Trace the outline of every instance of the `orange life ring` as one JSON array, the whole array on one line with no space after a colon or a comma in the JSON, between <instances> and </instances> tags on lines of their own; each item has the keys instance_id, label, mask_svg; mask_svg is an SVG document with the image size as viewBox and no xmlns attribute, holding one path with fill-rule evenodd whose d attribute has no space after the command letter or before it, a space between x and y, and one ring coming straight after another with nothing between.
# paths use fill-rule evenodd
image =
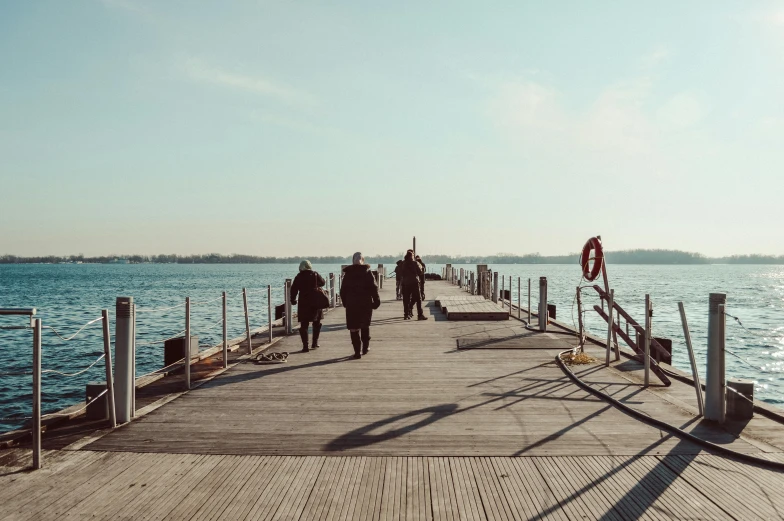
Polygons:
<instances>
[{"instance_id":1,"label":"orange life ring","mask_svg":"<svg viewBox=\"0 0 784 521\"><path fill-rule=\"evenodd\" d=\"M601 241L598 237L591 237L585 244L583 248L580 260L584 278L588 281L594 281L598 276L601 270L603 263L603 251ZM592 259L594 262L590 270L588 268L588 264ZM590 257L591 250L595 250L594 257Z\"/></svg>"}]
</instances>

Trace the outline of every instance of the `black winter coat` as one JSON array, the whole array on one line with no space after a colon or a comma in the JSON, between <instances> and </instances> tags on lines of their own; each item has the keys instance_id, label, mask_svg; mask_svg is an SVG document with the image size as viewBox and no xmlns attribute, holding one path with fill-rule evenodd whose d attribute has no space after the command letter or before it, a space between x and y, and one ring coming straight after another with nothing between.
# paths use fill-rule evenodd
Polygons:
<instances>
[{"instance_id":1,"label":"black winter coat","mask_svg":"<svg viewBox=\"0 0 784 521\"><path fill-rule=\"evenodd\" d=\"M297 274L292 283L290 292L291 302L296 301L299 293L299 298L297 311L298 315L298 322L302 323L309 322L320 322L323 318L323 310L314 307L313 302L313 297L316 290L316 285L320 287L324 286L326 281L320 274L311 270L305 270Z\"/></svg>"},{"instance_id":2,"label":"black winter coat","mask_svg":"<svg viewBox=\"0 0 784 521\"><path fill-rule=\"evenodd\" d=\"M420 277L424 277L422 271L418 263L413 260L404 260L401 271L402 273L402 284L407 286L410 285L419 285Z\"/></svg>"},{"instance_id":3,"label":"black winter coat","mask_svg":"<svg viewBox=\"0 0 784 521\"><path fill-rule=\"evenodd\" d=\"M342 303L346 310L346 321L348 329L358 329L369 327L373 309L377 309L380 304L380 299L377 286L369 265L351 265L343 269L343 280L341 284L340 295Z\"/></svg>"}]
</instances>

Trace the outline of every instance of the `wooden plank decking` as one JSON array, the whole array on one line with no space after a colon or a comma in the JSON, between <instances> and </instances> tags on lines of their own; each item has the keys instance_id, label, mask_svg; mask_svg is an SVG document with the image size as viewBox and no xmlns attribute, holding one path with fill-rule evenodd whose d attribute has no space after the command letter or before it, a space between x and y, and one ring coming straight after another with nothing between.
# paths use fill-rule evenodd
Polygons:
<instances>
[{"instance_id":1,"label":"wooden plank decking","mask_svg":"<svg viewBox=\"0 0 784 521\"><path fill-rule=\"evenodd\" d=\"M780 519L784 510L784 474L704 454L700 448L632 419L574 386L554 363L555 354L569 347L565 337L527 332L516 319L505 322L450 322L434 307L429 321L402 321L402 304L394 299L393 287L382 291L383 306L374 314L370 355L354 361L340 308L327 316L319 350L300 354L297 335L282 340L275 348L292 352L287 364L264 366L244 363L153 412L77 450L49 451L45 456L46 468L35 473L0 467L0 519L355 519L359 520L678 519ZM690 411L662 398L662 390L643 390L618 372L594 364L578 371L584 379L640 410L737 450L784 462L776 436L766 442L737 436L696 420ZM459 290L445 283L431 283L430 294L459 295Z\"/></svg>"}]
</instances>

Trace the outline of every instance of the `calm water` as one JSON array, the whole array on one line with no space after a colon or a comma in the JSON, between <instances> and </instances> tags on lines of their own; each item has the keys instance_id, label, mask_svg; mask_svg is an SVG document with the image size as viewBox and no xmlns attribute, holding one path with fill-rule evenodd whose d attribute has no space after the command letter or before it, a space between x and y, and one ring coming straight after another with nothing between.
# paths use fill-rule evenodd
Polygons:
<instances>
[{"instance_id":1,"label":"calm water","mask_svg":"<svg viewBox=\"0 0 784 521\"><path fill-rule=\"evenodd\" d=\"M242 335L244 330L241 287L248 287L252 328L267 322L266 284L273 285L273 304L283 303L283 281L296 274L296 265L149 265L0 265L0 307L36 307L44 325L56 328L64 337L71 334L88 321L99 316L101 309L109 309L113 321L115 297L134 296L138 308L137 341L140 345L174 335L184 330L184 298L189 295L194 302L217 299L224 290L228 292L228 327L230 338ZM727 319L727 347L745 360L727 355L727 374L755 380L758 398L773 403L784 403L784 266L610 266L608 274L618 302L641 322L645 293L650 293L654 304L654 335L672 338L674 364L685 370L689 368L677 306L679 300L685 304L700 369L704 377L708 297L709 292L726 292L728 312L741 318L751 333ZM522 277L523 305L527 299L527 280L530 276L533 286L532 305L538 304L538 276L548 276L549 302L557 305L557 318L571 324L575 289L581 279L578 265L490 265L506 277L513 276L513 298L517 299L517 277ZM43 331L43 367L71 373L85 368L103 352L99 322L69 342L60 341L50 330ZM86 373L72 378L51 374L43 376L43 412L52 412L82 400L87 381L103 381L102 361ZM0 372L30 370L32 334L28 331L0 331ZM0 376L0 417L30 414L31 399L30 376ZM192 306L192 329L203 348L217 344L221 337L221 325L208 329L221 319L221 301ZM138 346L137 359L139 376L163 366L163 345L159 343ZM607 327L594 313L587 313L587 328L603 338ZM0 325L24 325L24 317L0 317ZM339 265L314 265L321 274L338 273ZM593 291L585 291L583 300L589 308L599 301ZM18 422L2 422L0 431L20 426ZM428 271L440 272L441 265L428 265ZM147 312L143 311L178 306L172 310Z\"/></svg>"}]
</instances>

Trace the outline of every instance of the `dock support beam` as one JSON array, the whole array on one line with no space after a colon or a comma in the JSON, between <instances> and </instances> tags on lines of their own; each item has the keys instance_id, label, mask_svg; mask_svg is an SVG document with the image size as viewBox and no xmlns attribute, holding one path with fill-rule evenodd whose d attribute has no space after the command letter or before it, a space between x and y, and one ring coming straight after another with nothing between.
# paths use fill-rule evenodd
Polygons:
<instances>
[{"instance_id":1,"label":"dock support beam","mask_svg":"<svg viewBox=\"0 0 784 521\"><path fill-rule=\"evenodd\" d=\"M540 331L545 332L547 328L548 315L547 304L547 277L540 277L539 290L539 311L538 309L539 327Z\"/></svg>"},{"instance_id":2,"label":"dock support beam","mask_svg":"<svg viewBox=\"0 0 784 521\"><path fill-rule=\"evenodd\" d=\"M126 423L130 421L132 413L132 395L134 391L133 360L132 318L134 307L134 297L117 297L116 302L115 337L115 366L116 386L115 390L116 410L116 422L121 423Z\"/></svg>"},{"instance_id":3,"label":"dock support beam","mask_svg":"<svg viewBox=\"0 0 784 521\"><path fill-rule=\"evenodd\" d=\"M725 335L725 321L724 308L726 301L726 294L720 293L710 293L709 300L708 335L705 407L705 418L711 420L723 423L725 419L726 408L725 353L725 347L724 343Z\"/></svg>"}]
</instances>

